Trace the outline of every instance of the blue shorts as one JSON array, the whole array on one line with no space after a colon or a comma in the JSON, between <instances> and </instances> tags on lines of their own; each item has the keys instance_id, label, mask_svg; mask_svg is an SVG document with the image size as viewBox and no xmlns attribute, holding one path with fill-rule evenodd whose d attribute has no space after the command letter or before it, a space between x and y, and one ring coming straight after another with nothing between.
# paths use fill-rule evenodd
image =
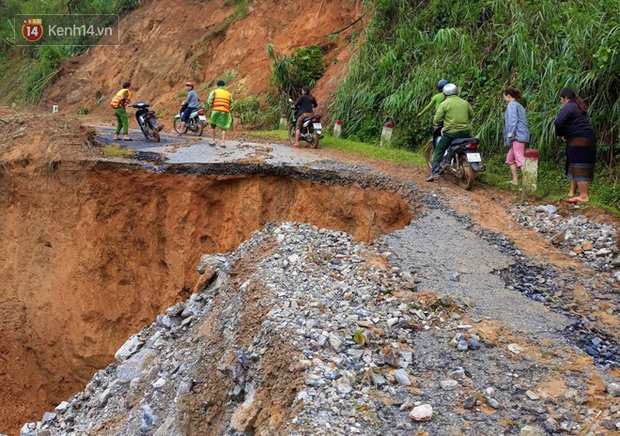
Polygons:
<instances>
[{"instance_id":1,"label":"blue shorts","mask_svg":"<svg viewBox=\"0 0 620 436\"><path fill-rule=\"evenodd\" d=\"M193 107L187 107L182 113L180 117L181 121L184 122L188 122L191 114L192 112L197 110L199 108Z\"/></svg>"}]
</instances>

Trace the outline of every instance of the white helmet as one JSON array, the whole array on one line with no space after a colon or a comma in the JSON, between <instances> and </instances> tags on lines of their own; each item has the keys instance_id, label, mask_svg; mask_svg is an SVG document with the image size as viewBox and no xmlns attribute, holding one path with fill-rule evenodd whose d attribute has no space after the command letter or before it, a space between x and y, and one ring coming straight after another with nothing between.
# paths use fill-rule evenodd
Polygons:
<instances>
[{"instance_id":1,"label":"white helmet","mask_svg":"<svg viewBox=\"0 0 620 436\"><path fill-rule=\"evenodd\" d=\"M449 83L443 87L443 94L447 95L445 96L455 95L457 92L457 87L455 84Z\"/></svg>"}]
</instances>

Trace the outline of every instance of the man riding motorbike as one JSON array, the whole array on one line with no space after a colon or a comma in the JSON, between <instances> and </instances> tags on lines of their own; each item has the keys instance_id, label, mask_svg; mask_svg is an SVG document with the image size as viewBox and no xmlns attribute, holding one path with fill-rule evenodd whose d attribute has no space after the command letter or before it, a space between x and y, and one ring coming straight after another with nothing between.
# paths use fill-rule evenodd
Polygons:
<instances>
[{"instance_id":1,"label":"man riding motorbike","mask_svg":"<svg viewBox=\"0 0 620 436\"><path fill-rule=\"evenodd\" d=\"M317 108L317 102L315 98L310 93L310 88L307 86L302 86L302 94L294 105L296 112L296 141L293 147L300 147L299 141L301 134L301 128L304 119L313 115L313 108Z\"/></svg>"},{"instance_id":2,"label":"man riding motorbike","mask_svg":"<svg viewBox=\"0 0 620 436\"><path fill-rule=\"evenodd\" d=\"M198 95L194 90L194 86L193 82L186 82L186 89L188 93L186 98L181 104L182 107L186 107L180 115L181 123L179 131L179 136L187 132L186 131L185 127L187 123L192 112L198 109L198 105L199 99Z\"/></svg>"},{"instance_id":3,"label":"man riding motorbike","mask_svg":"<svg viewBox=\"0 0 620 436\"><path fill-rule=\"evenodd\" d=\"M457 86L453 84L446 84L443 89L443 94L447 97L439 106L433 121L435 130L443 121L442 136L435 148L432 165L431 174L426 182L431 182L437 179L439 175L440 164L445 152L449 147L453 140L460 138L466 138L470 137L469 124L474 115L473 109L469 103L456 95L457 91Z\"/></svg>"}]
</instances>

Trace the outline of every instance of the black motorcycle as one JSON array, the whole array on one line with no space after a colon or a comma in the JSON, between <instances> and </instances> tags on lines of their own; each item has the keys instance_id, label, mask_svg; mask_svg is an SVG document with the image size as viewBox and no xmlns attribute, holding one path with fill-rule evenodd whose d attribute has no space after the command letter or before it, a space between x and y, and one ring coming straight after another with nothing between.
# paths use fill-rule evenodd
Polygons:
<instances>
[{"instance_id":1,"label":"black motorcycle","mask_svg":"<svg viewBox=\"0 0 620 436\"><path fill-rule=\"evenodd\" d=\"M478 149L479 145L479 138L460 138L452 141L444 155L440 169L440 173L447 171L455 177L460 187L466 190L471 190L473 186L476 173L485 171L485 167L482 161L481 155ZM441 137L437 137L430 141L426 147L425 152L425 157L428 165L432 170L432 165L435 147Z\"/></svg>"},{"instance_id":2,"label":"black motorcycle","mask_svg":"<svg viewBox=\"0 0 620 436\"><path fill-rule=\"evenodd\" d=\"M147 140L153 140L156 142L160 142L160 132L164 126L163 124L157 124L156 113L153 111L148 110L149 104L145 102L139 102L132 105L132 107L138 109L136 113L136 118L141 129L144 135Z\"/></svg>"},{"instance_id":3,"label":"black motorcycle","mask_svg":"<svg viewBox=\"0 0 620 436\"><path fill-rule=\"evenodd\" d=\"M309 117L304 118L301 129L300 139L310 144L311 148L318 148L319 142L323 137L322 133L321 116L316 114ZM297 123L296 112L294 106L291 106L289 113L289 124L290 128L289 135L289 139L293 145L296 141L296 129ZM290 104L294 102L289 99Z\"/></svg>"}]
</instances>

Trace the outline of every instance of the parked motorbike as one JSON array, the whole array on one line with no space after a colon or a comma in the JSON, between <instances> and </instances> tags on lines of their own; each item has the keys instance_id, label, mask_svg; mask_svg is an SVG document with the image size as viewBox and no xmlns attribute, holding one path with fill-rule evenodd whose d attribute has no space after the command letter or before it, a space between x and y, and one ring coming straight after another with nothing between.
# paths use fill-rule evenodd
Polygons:
<instances>
[{"instance_id":1,"label":"parked motorbike","mask_svg":"<svg viewBox=\"0 0 620 436\"><path fill-rule=\"evenodd\" d=\"M460 138L453 141L445 152L440 169L440 173L445 173L447 172L455 177L459 186L466 190L471 190L473 186L476 173L485 171L485 167L482 161L481 155L478 149L480 141L476 138ZM425 151L425 156L427 164L431 168L435 149L435 145L441 137L431 140L427 145Z\"/></svg>"},{"instance_id":2,"label":"parked motorbike","mask_svg":"<svg viewBox=\"0 0 620 436\"><path fill-rule=\"evenodd\" d=\"M204 129L207 124L205 109L198 108L191 112L189 119L185 126L187 132L191 132L199 137L203 134ZM181 106L179 113L175 115L173 123L174 129L177 133L180 133L181 117L182 112L185 110L186 106Z\"/></svg>"},{"instance_id":3,"label":"parked motorbike","mask_svg":"<svg viewBox=\"0 0 620 436\"><path fill-rule=\"evenodd\" d=\"M310 144L310 148L318 148L320 139L323 139L322 131L321 116L316 114L312 116L304 118L301 130L300 139ZM290 125L289 139L293 145L296 141L296 129L297 121L295 109L292 105L289 114L289 127ZM289 99L290 104L294 102Z\"/></svg>"},{"instance_id":4,"label":"parked motorbike","mask_svg":"<svg viewBox=\"0 0 620 436\"><path fill-rule=\"evenodd\" d=\"M139 102L132 105L132 107L138 109L136 112L136 118L141 129L144 135L147 140L153 140L156 142L160 142L160 132L164 126L163 124L157 124L156 113L153 111L148 110L149 104L145 102Z\"/></svg>"}]
</instances>

